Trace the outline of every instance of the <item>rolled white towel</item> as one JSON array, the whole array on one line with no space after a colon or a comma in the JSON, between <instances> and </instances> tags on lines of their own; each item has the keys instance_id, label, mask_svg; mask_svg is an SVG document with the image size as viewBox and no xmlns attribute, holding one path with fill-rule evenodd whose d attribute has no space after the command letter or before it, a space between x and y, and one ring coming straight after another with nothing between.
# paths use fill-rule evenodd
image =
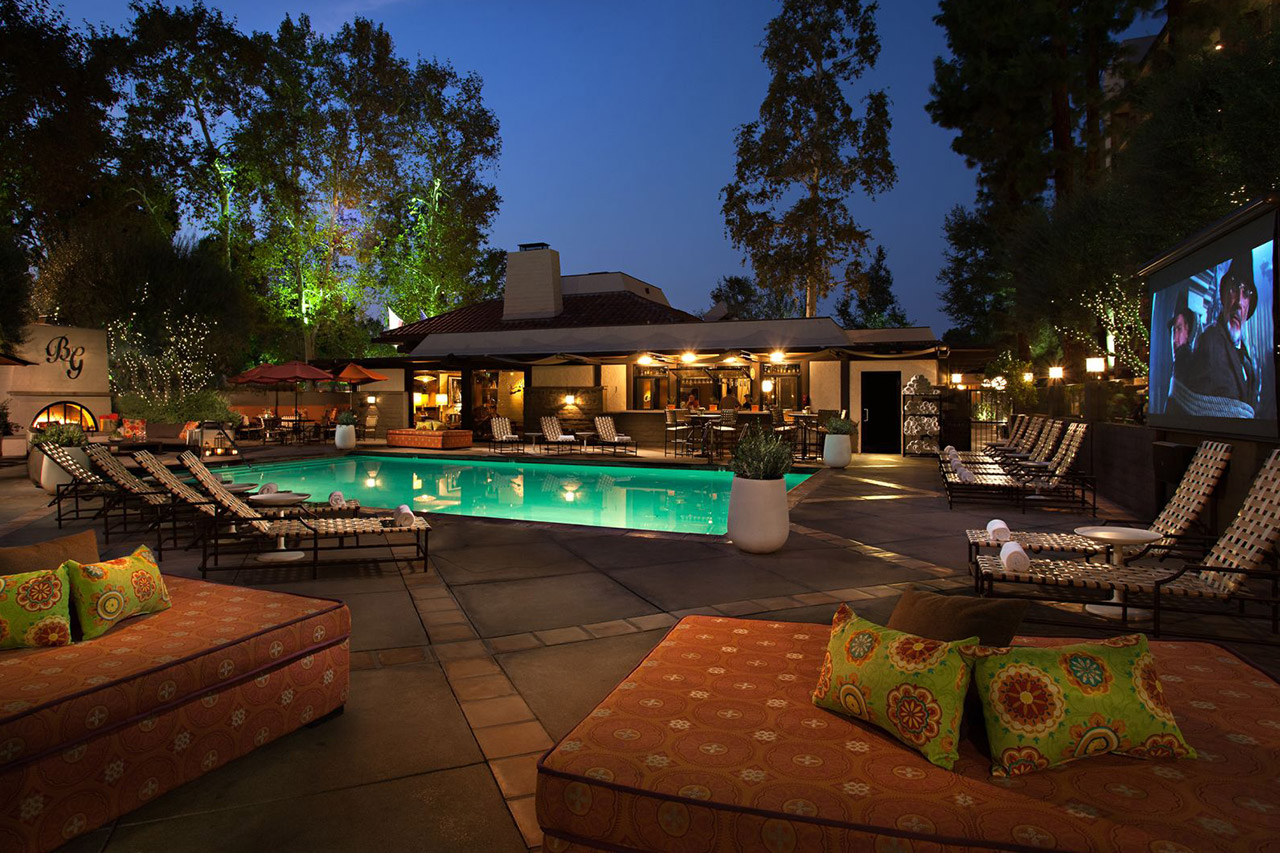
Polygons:
<instances>
[{"instance_id":1,"label":"rolled white towel","mask_svg":"<svg viewBox=\"0 0 1280 853\"><path fill-rule=\"evenodd\" d=\"M968 484L976 483L976 476L966 467L957 463L955 466L954 471L958 479L962 482Z\"/></svg>"},{"instance_id":2,"label":"rolled white towel","mask_svg":"<svg viewBox=\"0 0 1280 853\"><path fill-rule=\"evenodd\" d=\"M273 482L266 482L258 489L258 494L273 494L279 491L277 484Z\"/></svg>"},{"instance_id":3,"label":"rolled white towel","mask_svg":"<svg viewBox=\"0 0 1280 853\"><path fill-rule=\"evenodd\" d=\"M346 505L345 497L341 491L332 491L328 498L329 505L333 508L340 509L345 507Z\"/></svg>"},{"instance_id":4,"label":"rolled white towel","mask_svg":"<svg viewBox=\"0 0 1280 853\"><path fill-rule=\"evenodd\" d=\"M1010 541L1011 533L1007 524L1002 519L993 519L988 524L986 528L988 536L992 541L1003 543Z\"/></svg>"},{"instance_id":5,"label":"rolled white towel","mask_svg":"<svg viewBox=\"0 0 1280 853\"><path fill-rule=\"evenodd\" d=\"M1030 567L1030 558L1022 545L1016 542L1011 541L1005 543L1000 549L1000 559L1005 570L1012 572L1027 572Z\"/></svg>"},{"instance_id":6,"label":"rolled white towel","mask_svg":"<svg viewBox=\"0 0 1280 853\"><path fill-rule=\"evenodd\" d=\"M402 504L397 507L393 517L394 521L393 526L400 528L412 527L415 521L416 517L408 505Z\"/></svg>"},{"instance_id":7,"label":"rolled white towel","mask_svg":"<svg viewBox=\"0 0 1280 853\"><path fill-rule=\"evenodd\" d=\"M948 445L944 448L944 452L949 455L955 454L957 452L955 447L952 445Z\"/></svg>"}]
</instances>

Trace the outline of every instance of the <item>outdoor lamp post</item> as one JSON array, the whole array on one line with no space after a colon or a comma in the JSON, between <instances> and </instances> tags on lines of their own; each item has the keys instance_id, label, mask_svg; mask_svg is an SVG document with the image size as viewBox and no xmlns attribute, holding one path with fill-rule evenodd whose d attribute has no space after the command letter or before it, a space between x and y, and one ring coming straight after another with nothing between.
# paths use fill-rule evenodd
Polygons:
<instances>
[{"instance_id":1,"label":"outdoor lamp post","mask_svg":"<svg viewBox=\"0 0 1280 853\"><path fill-rule=\"evenodd\" d=\"M1048 370L1048 376L1050 380L1062 381L1064 377L1064 368L1061 366L1051 366Z\"/></svg>"},{"instance_id":2,"label":"outdoor lamp post","mask_svg":"<svg viewBox=\"0 0 1280 853\"><path fill-rule=\"evenodd\" d=\"M1086 372L1099 376L1105 373L1106 369L1106 359L1102 357L1088 357L1086 360Z\"/></svg>"}]
</instances>

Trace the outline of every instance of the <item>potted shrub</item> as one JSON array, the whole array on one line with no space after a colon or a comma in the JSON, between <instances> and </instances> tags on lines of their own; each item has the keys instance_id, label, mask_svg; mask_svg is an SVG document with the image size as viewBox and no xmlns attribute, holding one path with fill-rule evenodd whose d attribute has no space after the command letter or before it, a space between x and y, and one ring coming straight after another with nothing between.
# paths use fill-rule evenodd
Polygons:
<instances>
[{"instance_id":1,"label":"potted shrub","mask_svg":"<svg viewBox=\"0 0 1280 853\"><path fill-rule=\"evenodd\" d=\"M826 435L824 439L822 460L825 466L835 468L846 468L851 461L852 447L852 439L857 429L857 424L845 418L833 417L828 420L825 425Z\"/></svg>"},{"instance_id":2,"label":"potted shrub","mask_svg":"<svg viewBox=\"0 0 1280 853\"><path fill-rule=\"evenodd\" d=\"M88 442L87 437L81 428L77 425L53 423L33 434L32 445L51 444L67 448L69 453L78 459L84 467L89 468L89 460L83 448ZM72 477L58 465L33 446L29 454L28 463L30 473L34 482L50 494L55 494L58 486L72 481Z\"/></svg>"},{"instance_id":3,"label":"potted shrub","mask_svg":"<svg viewBox=\"0 0 1280 853\"><path fill-rule=\"evenodd\" d=\"M785 438L752 425L745 431L738 443L729 467L735 475L732 483L728 519L728 535L739 549L751 553L770 553L784 546L789 534L789 513L784 475L790 470L792 462L792 448Z\"/></svg>"},{"instance_id":4,"label":"potted shrub","mask_svg":"<svg viewBox=\"0 0 1280 853\"><path fill-rule=\"evenodd\" d=\"M345 410L338 413L336 417L335 438L335 445L338 450L352 450L355 446L356 440L355 427L357 420L355 413L350 410Z\"/></svg>"}]
</instances>

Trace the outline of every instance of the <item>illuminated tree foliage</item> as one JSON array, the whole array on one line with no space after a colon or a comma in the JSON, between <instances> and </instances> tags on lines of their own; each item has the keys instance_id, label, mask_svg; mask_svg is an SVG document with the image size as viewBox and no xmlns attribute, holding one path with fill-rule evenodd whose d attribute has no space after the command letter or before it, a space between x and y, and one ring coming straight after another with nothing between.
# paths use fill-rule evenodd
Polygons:
<instances>
[{"instance_id":1,"label":"illuminated tree foliage","mask_svg":"<svg viewBox=\"0 0 1280 853\"><path fill-rule=\"evenodd\" d=\"M768 25L762 55L772 77L757 120L739 127L736 140L737 161L734 180L721 191L727 232L734 246L745 251L759 282L768 289L802 296L807 317L816 316L819 301L840 281L850 279L871 235L849 213L848 198L857 189L871 196L894 185L897 173L889 154L889 100L884 90L872 90L863 95L864 113L856 117L843 89L873 67L881 49L874 18L877 5L859 0L784 0L781 12Z\"/></svg>"},{"instance_id":2,"label":"illuminated tree foliage","mask_svg":"<svg viewBox=\"0 0 1280 853\"><path fill-rule=\"evenodd\" d=\"M487 247L487 236L500 200L490 178L500 147L497 121L483 103L481 79L439 61L405 60L384 28L358 16L329 37L316 31L307 17L285 18L274 32L245 33L204 0L171 5L160 0L136 0L130 23L119 31L73 28L43 0L0 0L0 200L7 228L39 275L34 300L56 322L135 328L161 335L167 319L186 316L208 329L217 373L237 373L248 359L363 355L377 326L368 319L373 308L393 304L407 315L450 308L492 294L502 279L504 255ZM167 298L140 303L141 293L162 294Z\"/></svg>"}]
</instances>

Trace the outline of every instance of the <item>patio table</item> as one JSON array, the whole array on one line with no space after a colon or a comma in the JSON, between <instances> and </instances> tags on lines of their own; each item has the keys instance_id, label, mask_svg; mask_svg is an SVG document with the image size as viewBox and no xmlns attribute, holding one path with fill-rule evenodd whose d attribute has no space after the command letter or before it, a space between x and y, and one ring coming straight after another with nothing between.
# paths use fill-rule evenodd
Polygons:
<instances>
[{"instance_id":1,"label":"patio table","mask_svg":"<svg viewBox=\"0 0 1280 853\"><path fill-rule=\"evenodd\" d=\"M819 417L818 413L793 412L792 417L798 428L800 435L800 459L806 459L811 458L809 441L812 436L814 440L812 457L816 457L818 453Z\"/></svg>"},{"instance_id":2,"label":"patio table","mask_svg":"<svg viewBox=\"0 0 1280 853\"><path fill-rule=\"evenodd\" d=\"M1084 526L1074 529L1076 534L1105 546L1109 555L1109 564L1119 567L1124 565L1124 546L1148 545L1161 539L1164 535L1149 529L1101 525L1099 526ZM1121 618L1121 598L1118 592L1113 592L1111 603L1086 605L1085 610L1093 615L1115 619ZM1128 608L1129 619L1149 619L1153 616L1151 610Z\"/></svg>"},{"instance_id":3,"label":"patio table","mask_svg":"<svg viewBox=\"0 0 1280 853\"><path fill-rule=\"evenodd\" d=\"M282 492L251 495L248 499L253 505L278 509L277 515L278 519L284 519L288 507L297 506L303 503L310 497L310 493ZM257 555L256 561L270 563L296 561L305 557L305 551L287 550L284 536L277 536L277 549Z\"/></svg>"}]
</instances>

